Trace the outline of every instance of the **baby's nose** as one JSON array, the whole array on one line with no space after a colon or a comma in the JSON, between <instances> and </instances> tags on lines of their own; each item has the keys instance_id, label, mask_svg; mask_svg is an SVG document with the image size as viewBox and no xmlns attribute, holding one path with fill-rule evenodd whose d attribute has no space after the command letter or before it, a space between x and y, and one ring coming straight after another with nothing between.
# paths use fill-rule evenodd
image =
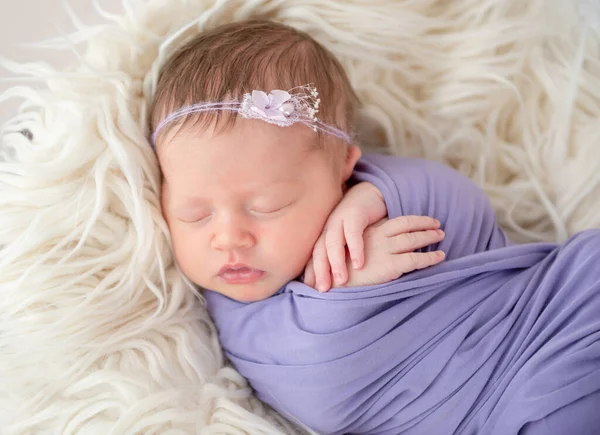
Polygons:
<instances>
[{"instance_id":1,"label":"baby's nose","mask_svg":"<svg viewBox=\"0 0 600 435\"><path fill-rule=\"evenodd\" d=\"M212 240L212 245L213 249L222 250L227 250L252 247L255 242L254 238L249 229L242 225L230 222L219 225L214 234Z\"/></svg>"}]
</instances>

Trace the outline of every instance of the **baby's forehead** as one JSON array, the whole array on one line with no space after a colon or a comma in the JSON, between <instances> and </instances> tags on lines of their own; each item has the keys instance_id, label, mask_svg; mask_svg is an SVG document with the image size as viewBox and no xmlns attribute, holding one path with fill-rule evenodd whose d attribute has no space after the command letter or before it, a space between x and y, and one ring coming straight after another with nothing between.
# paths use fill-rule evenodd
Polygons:
<instances>
[{"instance_id":1,"label":"baby's forehead","mask_svg":"<svg viewBox=\"0 0 600 435\"><path fill-rule=\"evenodd\" d=\"M164 179L173 184L174 188L185 189L185 179L193 180L217 187L221 184L237 183L241 185L256 186L274 184L282 181L301 177L311 163L310 155L314 152L316 138L313 131L303 126L283 127L264 125L259 121L246 121L244 125L237 125L227 131L217 134L192 130L181 130L168 140L158 145L159 160Z\"/></svg>"},{"instance_id":2,"label":"baby's forehead","mask_svg":"<svg viewBox=\"0 0 600 435\"><path fill-rule=\"evenodd\" d=\"M175 203L183 207L203 206L222 201L244 201L259 198L277 198L281 199L301 192L307 185L305 174L301 171L292 172L288 171L280 172L265 170L257 170L248 166L253 170L234 173L225 172L226 176L222 176L224 172L198 174L181 171L174 171L165 179L169 181L164 185Z\"/></svg>"}]
</instances>

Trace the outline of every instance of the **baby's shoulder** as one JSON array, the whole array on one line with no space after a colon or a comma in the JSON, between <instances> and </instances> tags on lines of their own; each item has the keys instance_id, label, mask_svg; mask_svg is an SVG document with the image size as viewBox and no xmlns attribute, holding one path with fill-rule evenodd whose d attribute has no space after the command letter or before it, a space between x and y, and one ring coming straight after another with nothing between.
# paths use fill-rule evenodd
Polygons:
<instances>
[{"instance_id":1,"label":"baby's shoulder","mask_svg":"<svg viewBox=\"0 0 600 435\"><path fill-rule=\"evenodd\" d=\"M378 154L364 154L359 163L358 170L363 170L368 169L381 171L394 179L402 178L419 179L425 178L430 181L438 180L442 182L451 182L455 183L459 181L471 183L469 179L458 171L447 164L431 160L420 158L404 157L392 155Z\"/></svg>"}]
</instances>

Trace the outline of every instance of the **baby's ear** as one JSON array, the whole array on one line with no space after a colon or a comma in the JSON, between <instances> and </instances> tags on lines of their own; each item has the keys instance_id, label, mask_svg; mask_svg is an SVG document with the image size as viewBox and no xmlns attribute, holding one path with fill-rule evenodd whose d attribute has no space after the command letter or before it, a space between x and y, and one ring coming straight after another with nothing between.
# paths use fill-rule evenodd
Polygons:
<instances>
[{"instance_id":1,"label":"baby's ear","mask_svg":"<svg viewBox=\"0 0 600 435\"><path fill-rule=\"evenodd\" d=\"M347 149L345 161L342 170L341 174L343 178L342 182L345 183L351 176L353 172L355 166L358 161L362 155L362 151L358 146L354 145L349 145Z\"/></svg>"}]
</instances>

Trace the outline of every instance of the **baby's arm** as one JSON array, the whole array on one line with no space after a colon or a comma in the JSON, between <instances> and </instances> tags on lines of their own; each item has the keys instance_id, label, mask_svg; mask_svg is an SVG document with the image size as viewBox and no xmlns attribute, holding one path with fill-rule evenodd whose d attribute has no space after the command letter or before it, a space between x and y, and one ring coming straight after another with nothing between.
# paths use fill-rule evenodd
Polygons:
<instances>
[{"instance_id":1,"label":"baby's arm","mask_svg":"<svg viewBox=\"0 0 600 435\"><path fill-rule=\"evenodd\" d=\"M447 261L482 252L507 246L511 243L497 223L496 214L485 192L470 179L446 165L427 160L395 157L372 154L366 156L358 163L353 176L355 181L360 182L368 181L376 185L384 195L389 218L411 215L425 215L438 219L447 236L442 241L419 250L423 252L441 249L446 255Z\"/></svg>"},{"instance_id":2,"label":"baby's arm","mask_svg":"<svg viewBox=\"0 0 600 435\"><path fill-rule=\"evenodd\" d=\"M390 219L402 216L429 216L439 220L446 236L443 240L419 248L416 253L424 253L439 250L444 251L446 260L451 260L480 252L507 246L511 243L497 223L496 215L487 195L474 182L450 167L432 161L375 155L364 155L355 168L353 179L359 186L365 182L373 186L377 186L377 194L382 194L385 201L385 212ZM304 282L310 285L310 279L314 278L309 262L305 276L310 278ZM326 254L320 254L327 264L321 267L329 271ZM343 267L345 271L349 270L344 262ZM330 250L321 248L321 252ZM350 218L355 219L351 213Z\"/></svg>"}]
</instances>

